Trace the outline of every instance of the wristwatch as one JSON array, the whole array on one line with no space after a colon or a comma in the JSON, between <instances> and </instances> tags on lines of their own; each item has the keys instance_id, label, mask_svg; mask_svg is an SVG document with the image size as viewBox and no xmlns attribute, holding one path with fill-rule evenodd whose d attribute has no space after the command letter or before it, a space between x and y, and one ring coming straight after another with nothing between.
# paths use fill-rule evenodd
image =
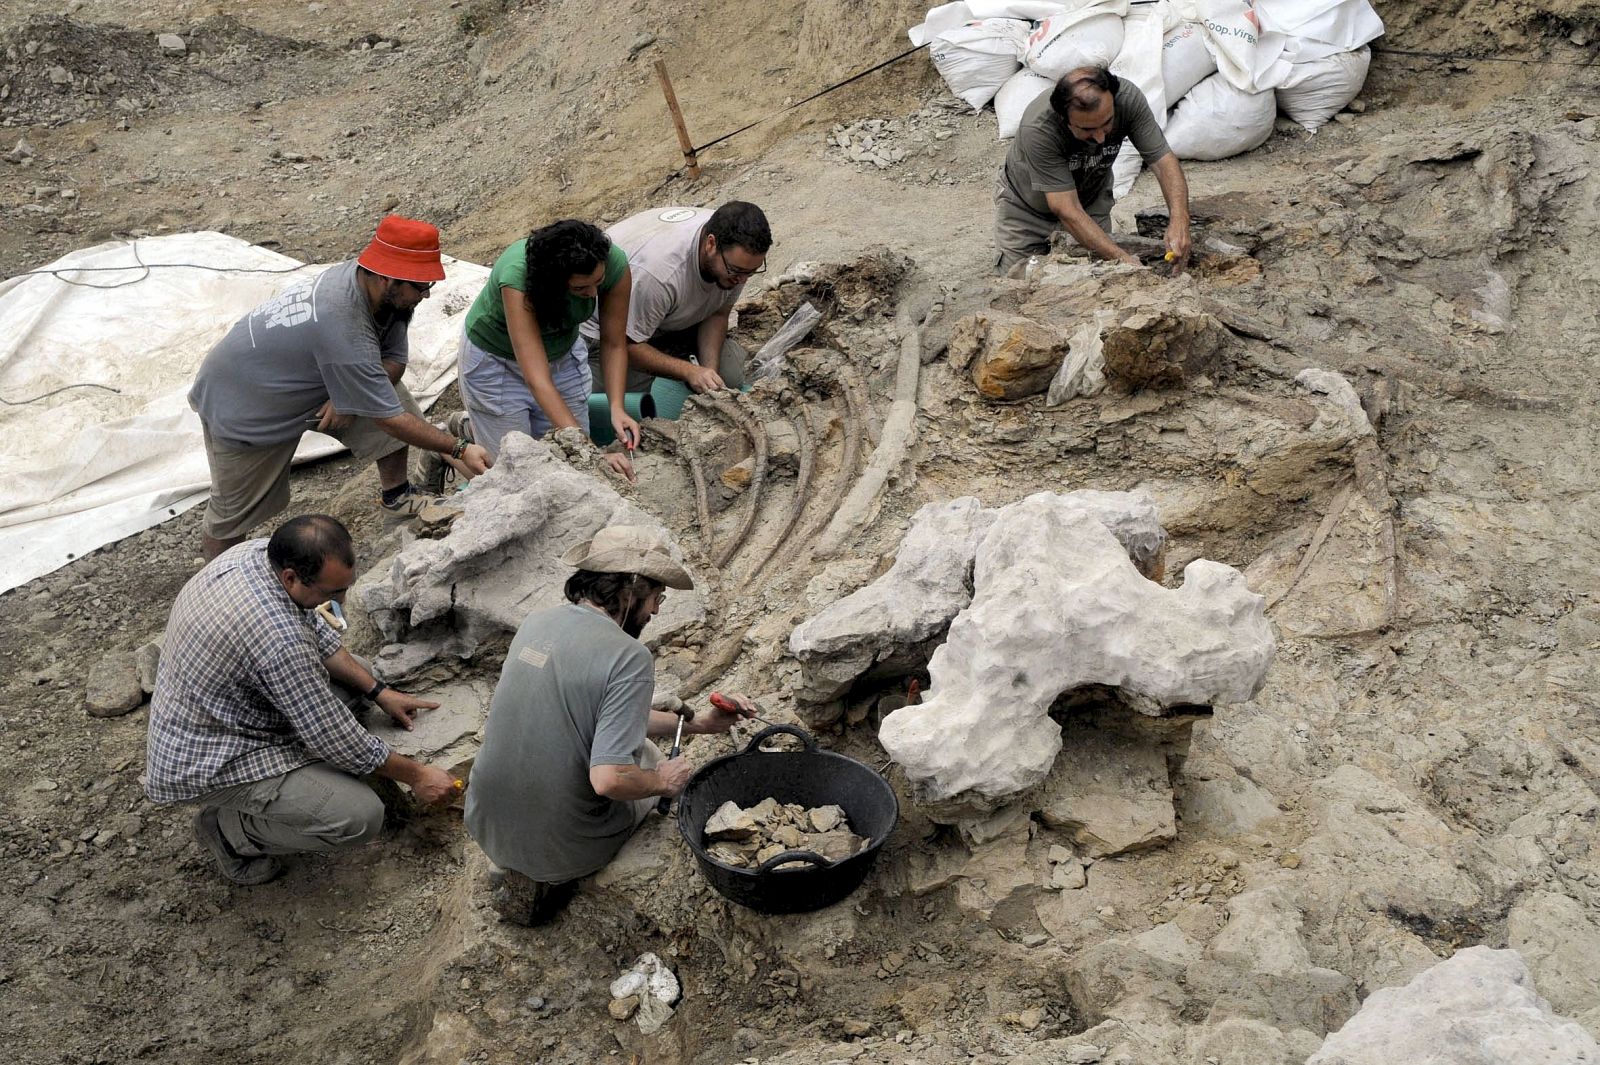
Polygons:
<instances>
[{"instance_id":1,"label":"wristwatch","mask_svg":"<svg viewBox=\"0 0 1600 1065\"><path fill-rule=\"evenodd\" d=\"M364 693L364 698L370 702L375 702L382 692L388 689L388 685L384 682L376 679L374 685Z\"/></svg>"}]
</instances>

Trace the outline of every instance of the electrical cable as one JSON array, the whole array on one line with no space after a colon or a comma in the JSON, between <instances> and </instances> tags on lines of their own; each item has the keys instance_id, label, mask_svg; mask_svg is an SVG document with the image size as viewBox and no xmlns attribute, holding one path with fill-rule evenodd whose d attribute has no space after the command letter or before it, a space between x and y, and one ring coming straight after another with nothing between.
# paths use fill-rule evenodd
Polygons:
<instances>
[{"instance_id":1,"label":"electrical cable","mask_svg":"<svg viewBox=\"0 0 1600 1065\"><path fill-rule=\"evenodd\" d=\"M264 267L231 267L189 262L165 263L145 263L141 258L136 239L129 246L136 261L132 266L90 266L59 268L44 268L20 272L14 277L41 276L54 276L65 284L101 290L111 290L136 284L148 278L153 270L167 268L197 269L220 273L246 273L285 274L304 269L311 265L302 263L289 267L272 268ZM107 272L126 272L133 270L143 271L140 276L111 284L92 284L63 276L69 274Z\"/></svg>"}]
</instances>

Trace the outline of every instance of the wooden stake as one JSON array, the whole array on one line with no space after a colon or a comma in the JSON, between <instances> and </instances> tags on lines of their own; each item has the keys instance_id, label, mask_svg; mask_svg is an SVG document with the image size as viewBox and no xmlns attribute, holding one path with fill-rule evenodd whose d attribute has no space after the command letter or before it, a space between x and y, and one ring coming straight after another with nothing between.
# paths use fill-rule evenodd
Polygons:
<instances>
[{"instance_id":1,"label":"wooden stake","mask_svg":"<svg viewBox=\"0 0 1600 1065\"><path fill-rule=\"evenodd\" d=\"M687 168L688 174L691 179L701 176L695 151L671 83L664 60L658 60L654 65L675 127Z\"/></svg>"}]
</instances>

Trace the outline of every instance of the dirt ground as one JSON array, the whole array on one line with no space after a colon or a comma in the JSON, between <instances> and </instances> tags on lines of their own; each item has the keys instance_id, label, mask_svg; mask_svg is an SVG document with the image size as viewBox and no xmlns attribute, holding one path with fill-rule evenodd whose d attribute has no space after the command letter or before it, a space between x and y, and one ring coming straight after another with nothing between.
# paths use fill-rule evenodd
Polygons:
<instances>
[{"instance_id":1,"label":"dirt ground","mask_svg":"<svg viewBox=\"0 0 1600 1065\"><path fill-rule=\"evenodd\" d=\"M1253 314L1222 390L1269 392L1304 364L1342 370L1375 405L1394 590L1373 617L1360 552L1330 536L1333 568L1296 570L1337 494L1334 473L1301 491L1208 497L1211 515L1172 520L1171 572L1196 556L1225 561L1284 593L1273 614L1283 641L1267 692L1198 729L1177 800L1187 819L1175 844L1095 865L1087 889L1047 904L1029 887L996 896L977 874L932 884L917 863L960 853L963 844L912 808L863 892L816 918L761 919L718 901L679 853L659 860L663 876L581 896L559 922L531 933L496 927L483 914L476 856L452 812L397 811L381 843L354 853L299 859L278 883L241 891L216 880L182 810L148 804L140 787L147 710L104 721L83 713L86 670L109 648L133 649L161 630L172 598L199 566L197 510L0 597L0 885L0 1041L23 1062L726 1061L1061 1061L1065 1039L1119 1015L1116 996L1081 975L1094 953L1170 921L1202 940L1227 921L1229 897L1306 863L1301 906L1311 961L1350 980L1350 1000L1295 1023L1189 984L1164 1050L1106 1061L1300 1062L1308 1053L1294 1035L1276 1058L1209 1040L1207 1024L1262 1017L1291 1034L1339 1026L1354 1001L1462 945L1514 940L1508 916L1536 892L1562 896L1589 922L1600 916L1600 851L1591 851L1600 767L1592 652L1598 641L1594 418L1596 183L1599 11L1578 2L1485 3L1446 16L1414 3L1381 4L1394 48L1462 50L1458 60L1378 54L1360 109L1312 137L1285 129L1248 157L1186 167L1196 203L1261 265L1236 300ZM915 263L914 277L865 312L830 321L830 339L867 381L874 434L893 383L895 299L949 303L943 323L987 300L995 117L955 109L918 56L710 150L699 181L684 178L651 67L665 57L697 140L711 139L899 49L921 6L903 2L688 3L639 0L604 15L575 0L417 5L102 3L13 1L0 20L0 154L25 138L32 159L0 165L0 271L11 275L98 240L217 228L309 261L350 256L387 209L437 222L452 255L485 263L539 220L571 214L605 222L648 204L752 199L773 219L772 279L803 262L846 263L880 244ZM1036 490L1230 478L1184 399L1132 408L980 403L961 377L932 362L921 395L915 486L894 488L868 534L826 570L773 577L766 602L777 620L756 629L733 676L784 715L782 632L815 602L871 578L920 503L965 494L1004 503ZM605 985L646 948L670 958L686 985L678 1021L655 1042L607 1017ZM296 474L292 510L326 510L350 521L367 567L394 548L372 513L373 473L336 459ZM1388 818L1387 836L1341 838L1324 782L1351 766L1395 786L1409 806L1363 799L1361 817ZM886 170L851 162L825 143L833 123L899 119L919 149ZM1600 992L1566 970L1557 1007L1595 1028ZM875 765L884 759L869 730L851 729L826 742ZM1249 818L1208 806L1223 785L1268 811ZM1159 197L1147 177L1116 213L1120 225ZM163 56L156 33L183 34L187 57ZM1528 942L1555 957L1560 924ZM489 652L470 668L492 678L499 664Z\"/></svg>"}]
</instances>

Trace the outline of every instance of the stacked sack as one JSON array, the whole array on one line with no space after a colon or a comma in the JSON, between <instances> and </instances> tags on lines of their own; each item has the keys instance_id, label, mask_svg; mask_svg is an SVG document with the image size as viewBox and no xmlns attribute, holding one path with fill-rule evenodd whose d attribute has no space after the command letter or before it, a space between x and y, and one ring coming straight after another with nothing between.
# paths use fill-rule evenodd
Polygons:
<instances>
[{"instance_id":1,"label":"stacked sack","mask_svg":"<svg viewBox=\"0 0 1600 1065\"><path fill-rule=\"evenodd\" d=\"M908 32L914 45L928 44L937 69L953 91L976 110L993 101L1003 139L1015 135L1024 110L1071 68L1104 64L1143 90L1179 159L1221 159L1253 149L1270 137L1278 111L1313 132L1360 94L1370 62L1369 42L1383 33L1383 23L1365 0L1076 0L965 0L931 9L924 23ZM1119 156L1116 174L1118 196L1132 184L1141 163L1131 146Z\"/></svg>"}]
</instances>

